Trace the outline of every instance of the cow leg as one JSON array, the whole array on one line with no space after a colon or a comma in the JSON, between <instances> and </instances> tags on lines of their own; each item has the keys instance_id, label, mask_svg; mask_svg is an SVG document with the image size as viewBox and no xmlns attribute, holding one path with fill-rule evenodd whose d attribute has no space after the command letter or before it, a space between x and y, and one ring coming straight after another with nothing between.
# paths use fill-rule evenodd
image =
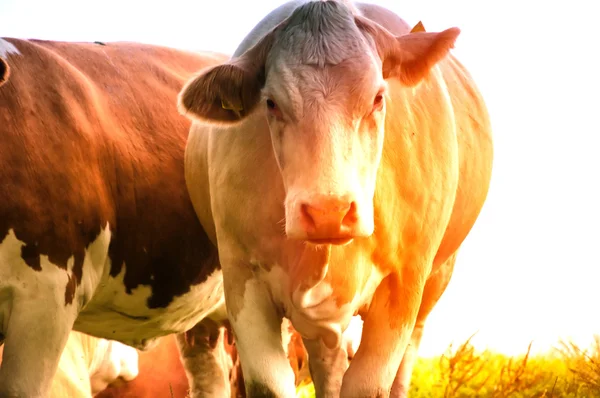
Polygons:
<instances>
[{"instance_id":1,"label":"cow leg","mask_svg":"<svg viewBox=\"0 0 600 398\"><path fill-rule=\"evenodd\" d=\"M189 330L176 336L177 345L179 349L182 362L184 366L190 387L190 398L211 397L230 397L230 389L229 374L232 367L232 360L225 350L225 328L212 319L206 318Z\"/></svg>"},{"instance_id":2,"label":"cow leg","mask_svg":"<svg viewBox=\"0 0 600 398\"><path fill-rule=\"evenodd\" d=\"M13 299L9 317L5 317L4 331L5 341L2 363L0 369L0 398L17 397L37 398L46 396L58 366L59 361L76 317L76 312L72 305L64 306L64 288L61 292L50 287L51 283L46 280L36 280L34 284L29 285L27 289L37 289L32 295L25 292L20 296L17 291Z\"/></svg>"},{"instance_id":3,"label":"cow leg","mask_svg":"<svg viewBox=\"0 0 600 398\"><path fill-rule=\"evenodd\" d=\"M393 382L398 370L415 325L425 281L416 273L407 273L400 276L396 274L390 274L383 280L374 293L372 301L367 311L364 321L361 343L343 379L340 397L386 397L390 394Z\"/></svg>"},{"instance_id":4,"label":"cow leg","mask_svg":"<svg viewBox=\"0 0 600 398\"><path fill-rule=\"evenodd\" d=\"M340 393L342 378L348 366L348 354L346 350L345 344L343 344L337 349L330 349L326 347L320 339L314 340L303 339L308 355L308 363L310 372L315 388L316 397L338 397Z\"/></svg>"},{"instance_id":5,"label":"cow leg","mask_svg":"<svg viewBox=\"0 0 600 398\"><path fill-rule=\"evenodd\" d=\"M415 363L418 357L418 350L421 340L426 319L444 292L450 280L454 268L457 252L455 252L427 281L423 292L422 301L416 323L412 334L410 343L406 349L401 365L395 378L390 396L393 398L407 398L412 374Z\"/></svg>"},{"instance_id":6,"label":"cow leg","mask_svg":"<svg viewBox=\"0 0 600 398\"><path fill-rule=\"evenodd\" d=\"M412 334L410 342L407 347L405 352L399 369L394 381L391 392L390 398L407 398L413 369L418 356L418 351L423 331L423 323L418 323L416 324Z\"/></svg>"},{"instance_id":7,"label":"cow leg","mask_svg":"<svg viewBox=\"0 0 600 398\"><path fill-rule=\"evenodd\" d=\"M258 397L277 397L286 398L295 396L295 376L288 360L282 341L282 317L276 309L266 284L258 279L254 279L248 267L235 267L229 268L224 265L223 270L224 274L225 296L229 318L234 334L235 342L240 360L247 396L251 398Z\"/></svg>"}]
</instances>

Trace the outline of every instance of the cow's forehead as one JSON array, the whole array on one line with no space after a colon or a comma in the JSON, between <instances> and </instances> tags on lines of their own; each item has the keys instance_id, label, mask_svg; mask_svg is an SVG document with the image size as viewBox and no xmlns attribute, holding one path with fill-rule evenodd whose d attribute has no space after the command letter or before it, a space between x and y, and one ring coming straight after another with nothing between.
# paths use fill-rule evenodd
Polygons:
<instances>
[{"instance_id":1,"label":"cow's forehead","mask_svg":"<svg viewBox=\"0 0 600 398\"><path fill-rule=\"evenodd\" d=\"M348 59L356 57L365 52L366 43L354 20L354 14L352 10L342 3L332 2L309 2L297 8L291 15L283 28L278 33L271 52L271 57L281 58L283 51L289 63L296 64L321 66L330 65L336 65Z\"/></svg>"},{"instance_id":2,"label":"cow's forehead","mask_svg":"<svg viewBox=\"0 0 600 398\"><path fill-rule=\"evenodd\" d=\"M268 93L273 94L280 100L284 98L296 107L324 100L343 103L350 106L355 103L360 103L365 95L370 96L380 89L384 81L382 75L381 67L370 54L364 53L358 56L347 59L336 65L326 65L322 67L297 63L298 64L290 64L285 56L269 70L267 76L266 89Z\"/></svg>"}]
</instances>

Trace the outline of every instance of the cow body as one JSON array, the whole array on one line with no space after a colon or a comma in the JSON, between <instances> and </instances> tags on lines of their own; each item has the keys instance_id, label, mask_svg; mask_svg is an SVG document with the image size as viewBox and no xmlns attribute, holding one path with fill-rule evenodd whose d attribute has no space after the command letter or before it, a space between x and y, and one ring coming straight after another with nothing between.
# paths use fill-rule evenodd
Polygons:
<instances>
[{"instance_id":1,"label":"cow body","mask_svg":"<svg viewBox=\"0 0 600 398\"><path fill-rule=\"evenodd\" d=\"M211 314L223 312L223 286L217 251L198 221L185 187L183 165L184 149L190 123L177 112L175 103L178 91L194 70L225 60L218 54L196 54L154 46L128 43L70 43L30 40L0 39L3 83L0 87L0 331L6 342L0 376L0 396L43 397L71 329L141 348L149 347L155 337L188 330Z\"/></svg>"},{"instance_id":2,"label":"cow body","mask_svg":"<svg viewBox=\"0 0 600 398\"><path fill-rule=\"evenodd\" d=\"M468 72L449 52L459 32L456 28L438 33L409 33L410 27L394 13L377 6L345 1L299 1L286 3L261 20L226 64L202 70L180 93L180 110L194 120L186 150L186 179L195 208L210 238L217 243L223 268L227 309L234 330L248 392L260 396L288 397L293 395L293 374L286 364L279 334L280 317L286 316L304 339L318 396L371 397L406 396L424 322L449 282L459 248L475 222L487 196L493 157L491 129L485 104ZM341 343L341 334L355 313L364 319L361 343L349 367Z\"/></svg>"}]
</instances>

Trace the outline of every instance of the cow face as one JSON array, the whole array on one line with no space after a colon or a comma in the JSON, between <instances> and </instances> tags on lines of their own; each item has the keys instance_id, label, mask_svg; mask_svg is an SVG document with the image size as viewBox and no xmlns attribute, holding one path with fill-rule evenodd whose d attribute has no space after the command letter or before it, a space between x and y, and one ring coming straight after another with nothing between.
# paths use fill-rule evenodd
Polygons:
<instances>
[{"instance_id":1,"label":"cow face","mask_svg":"<svg viewBox=\"0 0 600 398\"><path fill-rule=\"evenodd\" d=\"M318 244L345 244L354 238L372 235L374 228L373 200L383 143L386 106L386 79L395 77L408 87L418 84L434 65L446 55L460 32L455 28L439 33L413 33L396 37L379 25L359 15L345 4L337 1L319 1L304 4L241 56L219 66L203 71L186 85L180 95L180 110L199 120L234 124L256 111L267 116L274 151L286 190L286 236Z\"/></svg>"},{"instance_id":2,"label":"cow face","mask_svg":"<svg viewBox=\"0 0 600 398\"><path fill-rule=\"evenodd\" d=\"M321 65L308 62L306 57L298 63L300 56L310 54L309 42L299 46L305 54L294 54L294 47L279 43L271 52L267 66L266 84L263 90L263 100L270 129L273 147L286 190L286 233L289 238L303 239L316 243L345 243L358 236L369 236L374 231L373 200L377 172L383 144L385 107L385 82L382 76L380 61L370 53L367 44L364 40L355 47L360 53L338 59L327 60L327 55L323 54L324 61Z\"/></svg>"}]
</instances>

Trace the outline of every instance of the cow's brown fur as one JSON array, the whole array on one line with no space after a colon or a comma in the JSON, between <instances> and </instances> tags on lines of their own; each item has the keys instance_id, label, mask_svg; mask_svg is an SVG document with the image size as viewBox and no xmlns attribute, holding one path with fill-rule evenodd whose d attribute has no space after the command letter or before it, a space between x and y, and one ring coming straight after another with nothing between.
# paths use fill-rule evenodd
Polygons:
<instances>
[{"instance_id":1,"label":"cow's brown fur","mask_svg":"<svg viewBox=\"0 0 600 398\"><path fill-rule=\"evenodd\" d=\"M184 181L183 158L190 122L176 112L176 97L183 83L193 72L226 59L224 55L207 53L197 54L163 47L133 43L75 43L3 38L15 50L7 53L0 66L0 148L0 242L11 235L23 243L20 254L29 270L20 271L20 259L0 263L3 275L25 271L32 283L15 288L14 282L0 281L0 333L6 336L5 358L0 373L0 393L35 395L44 391L58 360L57 354L74 322L76 329L109 338L139 322L149 322L138 341L132 331L129 343L143 346L149 339L183 329L186 313L198 317L196 305L183 308L183 319L174 320L175 326L164 327L160 311L202 283L220 267L216 247L210 242L193 209ZM84 312L100 286L98 278L108 278L124 275L124 284L119 290L131 295L136 288L147 287L151 295L137 307L125 309L103 302L91 312ZM86 251L108 225L110 229L109 261L84 267ZM35 335L37 329L23 329L24 324L38 322L54 335L35 337L48 342L40 351L17 340ZM23 299L37 285L53 296L37 297L36 318L28 320ZM121 328L108 327L94 317L109 313ZM23 370L25 358L35 354L41 357L33 369ZM219 302L219 291L215 292L211 302ZM55 293L65 298L56 302Z\"/></svg>"},{"instance_id":2,"label":"cow's brown fur","mask_svg":"<svg viewBox=\"0 0 600 398\"><path fill-rule=\"evenodd\" d=\"M0 89L0 182L0 236L4 237L10 228L14 229L16 237L27 244L22 251L23 258L33 269L40 270L40 255L48 255L51 262L65 268L68 258L74 255L73 282L65 286L65 302L72 303L75 287L81 282L84 251L108 222L115 235L110 248L112 263L111 275L116 276L127 263L125 281L128 292L140 285L151 285L154 293L147 304L151 307L165 307L175 295L185 293L192 284L203 282L214 268L203 264L216 264L214 249L199 223L195 220L192 206L185 190L182 160L189 122L169 106L184 77L207 62L194 54L135 44L82 44L8 39L20 48L21 56L12 56L12 72L7 84Z\"/></svg>"}]
</instances>

